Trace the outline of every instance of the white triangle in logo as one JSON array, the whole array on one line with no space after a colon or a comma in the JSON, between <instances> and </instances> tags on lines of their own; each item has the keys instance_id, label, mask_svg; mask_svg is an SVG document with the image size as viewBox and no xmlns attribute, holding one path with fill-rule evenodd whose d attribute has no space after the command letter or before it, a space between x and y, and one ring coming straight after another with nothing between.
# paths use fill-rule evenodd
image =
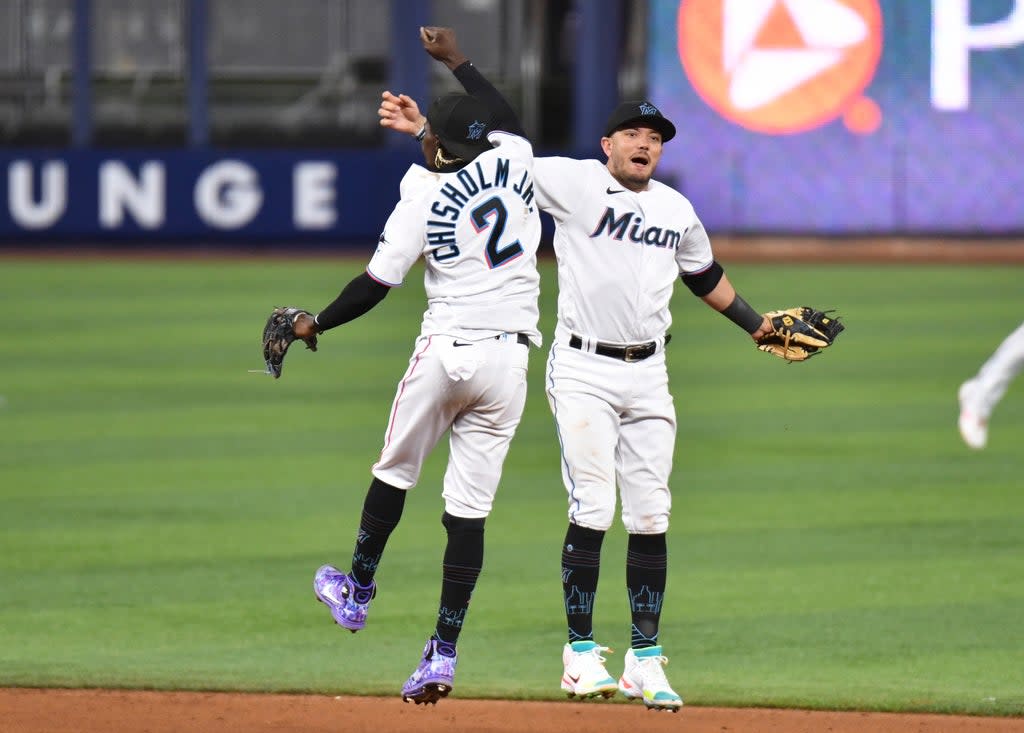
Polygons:
<instances>
[{"instance_id":1,"label":"white triangle in logo","mask_svg":"<svg viewBox=\"0 0 1024 733\"><path fill-rule=\"evenodd\" d=\"M854 45L868 37L868 28L863 18L850 8L835 0L782 0L789 12L792 19L808 46L842 48Z\"/></svg>"},{"instance_id":2,"label":"white triangle in logo","mask_svg":"<svg viewBox=\"0 0 1024 733\"><path fill-rule=\"evenodd\" d=\"M750 110L767 104L838 63L843 56L839 50L755 50L748 53L733 75L729 88L730 102L739 109Z\"/></svg>"},{"instance_id":3,"label":"white triangle in logo","mask_svg":"<svg viewBox=\"0 0 1024 733\"><path fill-rule=\"evenodd\" d=\"M864 18L837 0L724 0L723 68L732 74L729 90L730 101L737 109L750 110L767 104L840 62L847 48L864 40L869 33ZM783 6L804 43L803 47L762 49L756 47L757 37L771 13L779 4Z\"/></svg>"},{"instance_id":4,"label":"white triangle in logo","mask_svg":"<svg viewBox=\"0 0 1024 733\"><path fill-rule=\"evenodd\" d=\"M758 33L761 29L778 0L725 0L723 7L724 21L723 44L723 67L726 72L732 71L742 60L743 56L753 48Z\"/></svg>"}]
</instances>

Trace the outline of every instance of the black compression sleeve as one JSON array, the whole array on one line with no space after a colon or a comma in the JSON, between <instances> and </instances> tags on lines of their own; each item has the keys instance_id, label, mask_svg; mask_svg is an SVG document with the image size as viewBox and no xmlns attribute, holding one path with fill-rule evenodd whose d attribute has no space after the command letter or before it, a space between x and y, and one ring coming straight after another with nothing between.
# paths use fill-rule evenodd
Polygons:
<instances>
[{"instance_id":1,"label":"black compression sleeve","mask_svg":"<svg viewBox=\"0 0 1024 733\"><path fill-rule=\"evenodd\" d=\"M691 291L696 297L702 297L710 293L717 285L725 272L717 261L713 261L712 265L702 272L695 274L685 274L681 276L682 281Z\"/></svg>"},{"instance_id":2,"label":"black compression sleeve","mask_svg":"<svg viewBox=\"0 0 1024 733\"><path fill-rule=\"evenodd\" d=\"M326 331L363 315L379 303L388 294L390 287L375 280L366 271L350 281L334 301L322 310L316 317L319 332Z\"/></svg>"},{"instance_id":3,"label":"black compression sleeve","mask_svg":"<svg viewBox=\"0 0 1024 733\"><path fill-rule=\"evenodd\" d=\"M763 324L763 316L755 311L738 293L732 303L720 312L725 316L742 328L749 334L754 333Z\"/></svg>"},{"instance_id":4,"label":"black compression sleeve","mask_svg":"<svg viewBox=\"0 0 1024 733\"><path fill-rule=\"evenodd\" d=\"M467 93L483 101L496 116L495 129L511 133L523 137L527 137L515 112L503 95L481 74L471 62L467 61L456 68L453 73L456 78L462 85Z\"/></svg>"}]
</instances>

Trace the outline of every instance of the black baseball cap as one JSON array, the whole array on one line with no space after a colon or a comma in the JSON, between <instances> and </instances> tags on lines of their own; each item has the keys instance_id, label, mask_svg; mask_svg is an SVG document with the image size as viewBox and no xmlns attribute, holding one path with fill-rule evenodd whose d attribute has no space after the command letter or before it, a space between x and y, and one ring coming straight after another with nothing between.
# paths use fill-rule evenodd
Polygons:
<instances>
[{"instance_id":1,"label":"black baseball cap","mask_svg":"<svg viewBox=\"0 0 1024 733\"><path fill-rule=\"evenodd\" d=\"M494 129L494 121L492 112L482 101L473 96L465 94L448 94L435 100L426 115L431 129L446 150L466 161L473 160L477 155L493 148L486 136Z\"/></svg>"},{"instance_id":2,"label":"black baseball cap","mask_svg":"<svg viewBox=\"0 0 1024 733\"><path fill-rule=\"evenodd\" d=\"M662 142L667 142L675 136L676 130L672 122L663 116L656 106L647 101L641 100L637 101L627 101L620 104L613 112L606 123L605 136L609 137L618 129L632 125L649 127L658 131L662 137Z\"/></svg>"}]
</instances>

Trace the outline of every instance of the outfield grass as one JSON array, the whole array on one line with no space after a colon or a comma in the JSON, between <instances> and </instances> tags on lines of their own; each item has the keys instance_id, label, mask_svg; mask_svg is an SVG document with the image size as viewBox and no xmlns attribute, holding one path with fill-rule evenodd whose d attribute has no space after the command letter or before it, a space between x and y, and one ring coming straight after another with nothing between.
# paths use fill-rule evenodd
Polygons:
<instances>
[{"instance_id":1,"label":"outfield grass","mask_svg":"<svg viewBox=\"0 0 1024 733\"><path fill-rule=\"evenodd\" d=\"M347 567L371 464L379 451L387 412L424 309L418 276L365 317L322 337L320 353L292 352L280 381L246 372L261 367L258 336L270 307L286 303L321 308L363 266L363 260L192 262L0 259L0 298L7 317L0 401L0 685L395 693L415 663L436 611L443 537L439 488L446 451L432 457L386 554L368 627L356 637L337 628L312 596L311 574L324 561ZM840 307L849 327L832 351L804 365L788 365L756 351L738 330L678 287L669 360L679 417L669 581L661 637L672 662L666 671L689 703L1024 715L1024 458L1024 381L1013 385L993 418L989 448L968 452L956 432L956 388L1023 318L1021 268L942 266L743 266L729 267L730 278L757 308L809 304ZM544 352L532 353L530 398L489 526L486 562L461 645L457 696L559 698L560 650L565 638L558 565L566 512L554 432L543 391ZM607 537L596 620L598 638L615 649L608 666L617 675L630 636L623 577L625 534L618 522ZM552 263L544 263L543 327L551 334L556 290Z\"/></svg>"}]
</instances>

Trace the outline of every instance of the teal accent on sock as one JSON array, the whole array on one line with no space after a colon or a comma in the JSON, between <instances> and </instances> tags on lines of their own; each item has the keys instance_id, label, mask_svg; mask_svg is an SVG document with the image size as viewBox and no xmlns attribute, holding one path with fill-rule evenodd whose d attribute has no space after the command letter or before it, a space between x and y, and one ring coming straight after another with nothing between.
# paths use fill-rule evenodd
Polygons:
<instances>
[{"instance_id":1,"label":"teal accent on sock","mask_svg":"<svg viewBox=\"0 0 1024 733\"><path fill-rule=\"evenodd\" d=\"M583 652L588 651L598 646L597 643L592 640L586 640L582 641L571 642L571 647L574 652Z\"/></svg>"},{"instance_id":2,"label":"teal accent on sock","mask_svg":"<svg viewBox=\"0 0 1024 733\"><path fill-rule=\"evenodd\" d=\"M653 646L641 649L633 649L635 657L644 658L648 657L661 656L662 652L662 647L660 646Z\"/></svg>"}]
</instances>

